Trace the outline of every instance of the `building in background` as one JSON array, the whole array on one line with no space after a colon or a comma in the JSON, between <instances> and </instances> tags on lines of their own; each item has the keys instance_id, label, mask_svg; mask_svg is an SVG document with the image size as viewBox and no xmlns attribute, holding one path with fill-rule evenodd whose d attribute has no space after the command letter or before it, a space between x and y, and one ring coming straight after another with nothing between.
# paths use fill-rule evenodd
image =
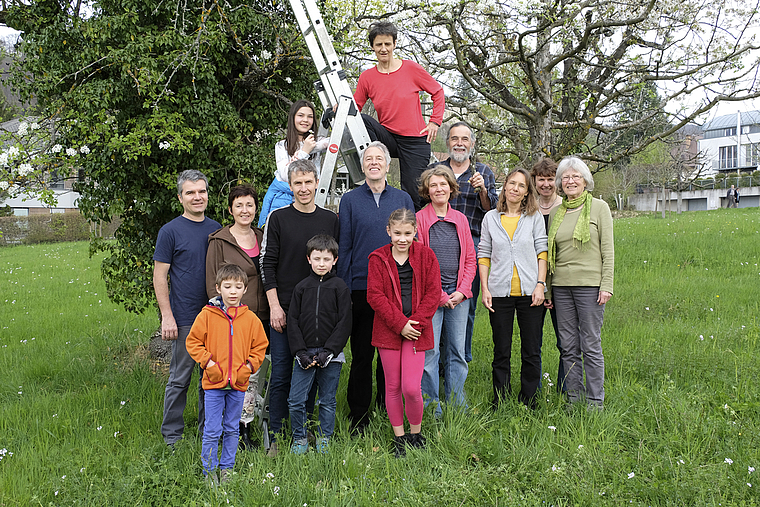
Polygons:
<instances>
[{"instance_id":1,"label":"building in background","mask_svg":"<svg viewBox=\"0 0 760 507\"><path fill-rule=\"evenodd\" d=\"M699 143L699 150L702 155L705 165L704 176L713 176L720 173L751 173L757 170L760 162L760 111L756 110L719 116L703 126L703 136Z\"/></svg>"}]
</instances>

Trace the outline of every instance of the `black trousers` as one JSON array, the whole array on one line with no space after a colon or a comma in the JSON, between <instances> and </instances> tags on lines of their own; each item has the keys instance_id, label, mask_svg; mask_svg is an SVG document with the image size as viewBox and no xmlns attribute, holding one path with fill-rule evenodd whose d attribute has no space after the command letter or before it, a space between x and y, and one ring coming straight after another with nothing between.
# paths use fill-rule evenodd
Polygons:
<instances>
[{"instance_id":1,"label":"black trousers","mask_svg":"<svg viewBox=\"0 0 760 507\"><path fill-rule=\"evenodd\" d=\"M372 401L372 366L376 349L371 343L374 317L374 311L367 301L367 291L353 290L351 294L352 304L352 329L350 343L352 357L347 390L347 401L349 406L351 422L355 425L365 424ZM385 385L384 374L380 358L378 353L375 375L377 390L377 406L383 406L385 397Z\"/></svg>"},{"instance_id":2,"label":"black trousers","mask_svg":"<svg viewBox=\"0 0 760 507\"><path fill-rule=\"evenodd\" d=\"M402 189L410 195L417 211L421 209L421 204L418 189L420 176L430 163L431 145L427 141L425 136L418 137L414 136L401 136L390 132L375 119L368 115L361 114L369 135L373 141L379 141L386 145L392 158L399 158L401 185Z\"/></svg>"},{"instance_id":3,"label":"black trousers","mask_svg":"<svg viewBox=\"0 0 760 507\"><path fill-rule=\"evenodd\" d=\"M510 393L511 368L510 364L514 317L517 312L517 320L520 331L521 353L521 389L518 397L519 401L531 407L535 405L535 398L541 375L541 350L543 319L543 306L530 306L532 300L531 296L522 296L518 297L493 297L492 302L493 312L489 313L493 336L494 348L494 356L492 364L492 377L495 405Z\"/></svg>"}]
</instances>

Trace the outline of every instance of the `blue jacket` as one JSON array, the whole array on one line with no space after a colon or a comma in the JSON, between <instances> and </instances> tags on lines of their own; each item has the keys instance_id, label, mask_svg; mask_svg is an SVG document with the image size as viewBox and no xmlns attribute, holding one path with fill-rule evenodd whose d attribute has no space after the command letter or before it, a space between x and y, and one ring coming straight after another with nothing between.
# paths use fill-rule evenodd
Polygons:
<instances>
[{"instance_id":1,"label":"blue jacket","mask_svg":"<svg viewBox=\"0 0 760 507\"><path fill-rule=\"evenodd\" d=\"M275 179L266 192L261 208L258 227L263 228L270 212L289 205L294 202L294 195L288 184Z\"/></svg>"},{"instance_id":2,"label":"blue jacket","mask_svg":"<svg viewBox=\"0 0 760 507\"><path fill-rule=\"evenodd\" d=\"M386 229L388 217L395 209L404 208L414 211L414 205L410 196L405 192L387 184L380 197L378 206L370 188L365 183L342 196L339 209L340 234L337 270L338 276L344 280L350 290L367 290L368 257L370 253L390 242Z\"/></svg>"}]
</instances>

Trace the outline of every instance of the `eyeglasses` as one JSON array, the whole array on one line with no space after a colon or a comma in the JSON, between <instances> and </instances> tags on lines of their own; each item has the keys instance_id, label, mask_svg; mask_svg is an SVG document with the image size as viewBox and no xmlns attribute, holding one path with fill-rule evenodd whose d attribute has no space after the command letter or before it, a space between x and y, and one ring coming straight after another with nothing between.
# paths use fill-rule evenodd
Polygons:
<instances>
[{"instance_id":1,"label":"eyeglasses","mask_svg":"<svg viewBox=\"0 0 760 507\"><path fill-rule=\"evenodd\" d=\"M574 174L576 175L566 175L562 176L561 181L564 182L568 182L572 180L576 182L583 180L583 176L578 174Z\"/></svg>"}]
</instances>

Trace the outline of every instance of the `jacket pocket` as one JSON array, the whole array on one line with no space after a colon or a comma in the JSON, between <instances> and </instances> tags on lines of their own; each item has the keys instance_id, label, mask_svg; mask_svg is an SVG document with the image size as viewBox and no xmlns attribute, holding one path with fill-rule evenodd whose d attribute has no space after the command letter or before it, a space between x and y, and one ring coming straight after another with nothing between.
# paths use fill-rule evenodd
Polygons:
<instances>
[{"instance_id":1,"label":"jacket pocket","mask_svg":"<svg viewBox=\"0 0 760 507\"><path fill-rule=\"evenodd\" d=\"M236 370L234 382L237 387L241 389L247 388L251 372L246 363L245 363Z\"/></svg>"},{"instance_id":2,"label":"jacket pocket","mask_svg":"<svg viewBox=\"0 0 760 507\"><path fill-rule=\"evenodd\" d=\"M224 374L218 362L211 367L205 369L205 374L208 380L212 384L218 384L224 380Z\"/></svg>"}]
</instances>

